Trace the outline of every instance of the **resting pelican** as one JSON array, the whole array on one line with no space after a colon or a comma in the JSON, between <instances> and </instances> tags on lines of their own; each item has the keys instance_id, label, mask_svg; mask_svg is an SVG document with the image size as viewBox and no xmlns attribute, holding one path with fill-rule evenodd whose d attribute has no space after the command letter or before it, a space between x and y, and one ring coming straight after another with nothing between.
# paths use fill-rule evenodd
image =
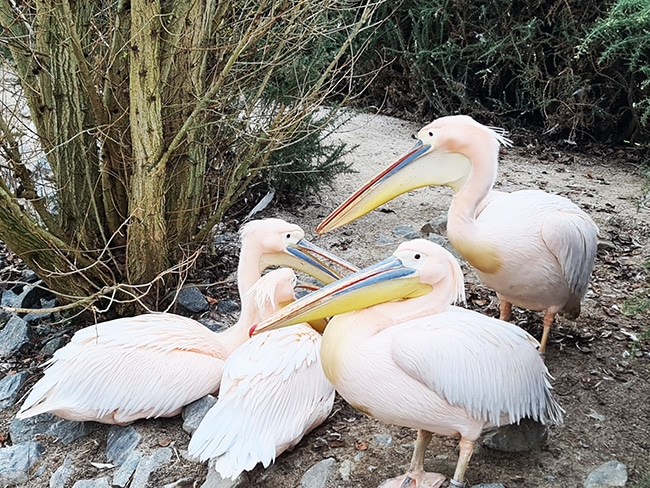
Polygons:
<instances>
[{"instance_id":1,"label":"resting pelican","mask_svg":"<svg viewBox=\"0 0 650 488\"><path fill-rule=\"evenodd\" d=\"M272 264L287 263L328 283L338 275L321 262L316 255L327 258L344 267L355 268L305 240L303 230L278 218L248 223L241 231L242 246L238 270L238 283L242 301L242 313L238 323L221 333L214 333L198 322L175 314L147 314L105 322L79 330L65 347L59 349L49 361L44 375L33 387L17 416L22 419L48 411L68 420L85 421L89 420L112 424L126 424L140 418L167 417L177 415L183 406L219 388L224 361L237 347L248 339L248 328L262 316L268 315L279 303L293 300L293 289L285 271L260 280L262 271ZM279 287L283 278L288 286Z\"/></svg>"},{"instance_id":2,"label":"resting pelican","mask_svg":"<svg viewBox=\"0 0 650 488\"><path fill-rule=\"evenodd\" d=\"M500 319L510 321L512 305L534 310L545 310L540 351L544 352L548 336L556 314L561 312L574 320L580 314L580 301L586 293L596 254L598 228L587 214L566 198L537 190L526 190L509 193L491 191L497 175L499 145L511 142L499 132L478 123L468 116L451 116L438 119L418 131L418 141L412 149L365 184L328 216L316 229L318 233L323 233L355 220L373 209L403 193L424 186L449 186L454 192L448 215L447 233L451 244L476 270L483 283L496 291L500 301Z\"/></svg>"},{"instance_id":3,"label":"resting pelican","mask_svg":"<svg viewBox=\"0 0 650 488\"><path fill-rule=\"evenodd\" d=\"M464 475L476 441L484 429L517 422L526 416L544 423L556 424L561 422L562 410L552 397L548 371L537 349L538 341L515 325L449 304L464 299L462 272L457 262L446 250L428 241L420 239L403 243L390 258L329 285L285 307L252 329L253 334L302 321L332 315L322 338L321 361L326 375L344 399L357 409L384 422L418 429L417 441L408 473L382 484L382 488L439 487L446 479L442 475L424 472L423 465L425 450L433 433L449 436L460 436L460 453L451 486L464 487Z\"/></svg>"},{"instance_id":4,"label":"resting pelican","mask_svg":"<svg viewBox=\"0 0 650 488\"><path fill-rule=\"evenodd\" d=\"M282 453L292 448L309 432L327 419L332 409L335 395L334 388L324 375L320 360L321 335L305 323L289 328L264 332L252 338L237 348L224 364L223 375L218 401L208 412L193 435L188 448L189 455L202 461L212 458L214 469L224 478L236 479L243 471L252 470L259 462L266 468Z\"/></svg>"}]
</instances>

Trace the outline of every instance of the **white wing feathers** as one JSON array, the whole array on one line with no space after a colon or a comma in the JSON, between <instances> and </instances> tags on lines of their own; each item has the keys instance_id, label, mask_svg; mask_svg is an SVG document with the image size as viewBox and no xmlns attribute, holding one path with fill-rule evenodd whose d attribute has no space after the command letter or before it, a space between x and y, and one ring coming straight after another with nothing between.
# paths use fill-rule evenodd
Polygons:
<instances>
[{"instance_id":1,"label":"white wing feathers","mask_svg":"<svg viewBox=\"0 0 650 488\"><path fill-rule=\"evenodd\" d=\"M320 362L320 348L321 336L308 326L299 325L257 335L238 348L228 359L224 367L222 384L218 401L206 415L191 439L188 450L190 455L201 460L215 459L215 468L223 477L235 479L242 471L253 469L258 462L266 467L281 453L297 444L304 435L325 420L331 411L334 398L334 388L324 376Z\"/></svg>"},{"instance_id":2,"label":"white wing feathers","mask_svg":"<svg viewBox=\"0 0 650 488\"><path fill-rule=\"evenodd\" d=\"M542 238L549 249L557 258L572 293L580 298L585 294L594 264L594 260L597 250L597 238L598 228L588 215L576 207L559 210L547 216L542 227Z\"/></svg>"},{"instance_id":3,"label":"white wing feathers","mask_svg":"<svg viewBox=\"0 0 650 488\"><path fill-rule=\"evenodd\" d=\"M69 344L59 350L44 364L47 368L44 375L34 386L16 417L25 418L45 412L76 420L99 420L112 418L119 423L127 423L138 418L174 415L184 405L218 389L221 370L223 365L217 335L196 321L173 314L146 314L136 317L119 319L84 328L76 333ZM187 382L198 371L202 372L200 381Z\"/></svg>"},{"instance_id":4,"label":"white wing feathers","mask_svg":"<svg viewBox=\"0 0 650 488\"><path fill-rule=\"evenodd\" d=\"M450 403L467 409L471 415L500 426L503 422L502 416L507 416L508 423L518 422L521 418L530 417L545 423L560 423L563 411L551 397L548 371L537 351L530 344L538 345L537 341L523 330L511 324L453 306L449 311L409 322L400 326L400 331L393 339L393 358L405 372L423 383ZM453 326L446 325L453 322Z\"/></svg>"}]
</instances>

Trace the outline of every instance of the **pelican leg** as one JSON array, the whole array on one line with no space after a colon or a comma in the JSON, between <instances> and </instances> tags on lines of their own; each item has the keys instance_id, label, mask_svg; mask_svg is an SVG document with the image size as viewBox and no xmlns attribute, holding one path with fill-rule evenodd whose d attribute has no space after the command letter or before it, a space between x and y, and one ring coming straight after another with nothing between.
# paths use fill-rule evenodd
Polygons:
<instances>
[{"instance_id":1,"label":"pelican leg","mask_svg":"<svg viewBox=\"0 0 650 488\"><path fill-rule=\"evenodd\" d=\"M551 328L553 324L556 313L546 311L543 321L543 334L540 342L540 346L539 350L542 355L545 351L546 344Z\"/></svg>"},{"instance_id":2,"label":"pelican leg","mask_svg":"<svg viewBox=\"0 0 650 488\"><path fill-rule=\"evenodd\" d=\"M450 481L450 486L454 487L463 488L467 485L464 481L465 472L473 452L475 441L464 438L461 437L459 444L460 453L459 454L459 458L453 478Z\"/></svg>"},{"instance_id":3,"label":"pelican leg","mask_svg":"<svg viewBox=\"0 0 650 488\"><path fill-rule=\"evenodd\" d=\"M438 473L428 473L424 471L424 458L427 446L429 445L432 435L430 432L423 430L418 430L416 444L409 468L408 472L404 475L388 480L381 484L379 488L439 488L444 482L446 478L442 475Z\"/></svg>"},{"instance_id":4,"label":"pelican leg","mask_svg":"<svg viewBox=\"0 0 650 488\"><path fill-rule=\"evenodd\" d=\"M509 302L505 300L501 300L499 306L500 310L500 314L499 319L507 322L510 321L512 313L512 304Z\"/></svg>"}]
</instances>

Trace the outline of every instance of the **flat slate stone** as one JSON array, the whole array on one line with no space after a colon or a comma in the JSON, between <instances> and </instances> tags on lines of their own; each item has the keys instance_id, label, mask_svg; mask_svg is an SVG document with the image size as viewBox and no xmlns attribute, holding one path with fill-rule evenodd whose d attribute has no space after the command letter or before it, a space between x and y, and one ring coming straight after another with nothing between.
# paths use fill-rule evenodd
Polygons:
<instances>
[{"instance_id":1,"label":"flat slate stone","mask_svg":"<svg viewBox=\"0 0 650 488\"><path fill-rule=\"evenodd\" d=\"M18 393L29 376L28 371L22 371L15 374L5 376L0 382L0 410L13 406L15 404Z\"/></svg>"},{"instance_id":2,"label":"flat slate stone","mask_svg":"<svg viewBox=\"0 0 650 488\"><path fill-rule=\"evenodd\" d=\"M25 419L13 419L9 428L12 442L22 442L32 440L35 435L39 434L43 434L51 436L59 440L62 444L67 445L71 443L75 440L92 432L95 429L91 423L69 421L58 417L48 413L44 413Z\"/></svg>"},{"instance_id":3,"label":"flat slate stone","mask_svg":"<svg viewBox=\"0 0 650 488\"><path fill-rule=\"evenodd\" d=\"M333 472L337 461L333 458L327 458L317 463L307 470L301 479L301 488L324 488Z\"/></svg>"},{"instance_id":4,"label":"flat slate stone","mask_svg":"<svg viewBox=\"0 0 650 488\"><path fill-rule=\"evenodd\" d=\"M65 458L63 463L57 468L50 479L49 484L49 488L64 488L67 480L74 471L74 467L70 453Z\"/></svg>"},{"instance_id":5,"label":"flat slate stone","mask_svg":"<svg viewBox=\"0 0 650 488\"><path fill-rule=\"evenodd\" d=\"M183 425L183 430L191 435L195 432L203 418L204 418L210 408L216 404L217 398L211 395L207 395L185 406L182 411Z\"/></svg>"},{"instance_id":6,"label":"flat slate stone","mask_svg":"<svg viewBox=\"0 0 650 488\"><path fill-rule=\"evenodd\" d=\"M618 461L614 460L603 464L591 472L589 474L584 484L584 488L605 488L624 487L628 479L627 466Z\"/></svg>"},{"instance_id":7,"label":"flat slate stone","mask_svg":"<svg viewBox=\"0 0 650 488\"><path fill-rule=\"evenodd\" d=\"M38 442L29 441L27 442L21 442L5 448L0 448L0 486L11 485L18 485L26 483L30 477L30 473L35 466L39 463L44 450L43 446Z\"/></svg>"},{"instance_id":8,"label":"flat slate stone","mask_svg":"<svg viewBox=\"0 0 650 488\"><path fill-rule=\"evenodd\" d=\"M133 452L140 442L142 437L133 426L111 426L108 433L106 448L106 457L109 462L115 465L120 466L129 456Z\"/></svg>"},{"instance_id":9,"label":"flat slate stone","mask_svg":"<svg viewBox=\"0 0 650 488\"><path fill-rule=\"evenodd\" d=\"M483 445L491 449L503 452L524 452L540 448L546 441L548 437L548 427L531 419L526 418L521 420L519 424L512 424L501 427L485 435L481 441Z\"/></svg>"},{"instance_id":10,"label":"flat slate stone","mask_svg":"<svg viewBox=\"0 0 650 488\"><path fill-rule=\"evenodd\" d=\"M28 331L28 323L16 315L12 315L9 320L0 331L0 358L8 357L12 356L19 351L22 347L30 342Z\"/></svg>"}]
</instances>

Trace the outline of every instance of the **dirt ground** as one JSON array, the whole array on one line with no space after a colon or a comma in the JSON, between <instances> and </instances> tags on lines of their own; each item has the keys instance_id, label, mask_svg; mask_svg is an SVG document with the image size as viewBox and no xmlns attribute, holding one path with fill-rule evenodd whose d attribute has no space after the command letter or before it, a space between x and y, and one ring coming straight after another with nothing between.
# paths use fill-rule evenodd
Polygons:
<instances>
[{"instance_id":1,"label":"dirt ground","mask_svg":"<svg viewBox=\"0 0 650 488\"><path fill-rule=\"evenodd\" d=\"M577 149L560 143L553 146L537 144L529 135L519 138L513 134L517 147L503 150L497 188L509 191L533 187L567 196L588 212L600 227L599 249L592 283L579 318L575 321L559 319L552 331L546 357L558 400L566 411L564 425L552 428L545 447L531 452L508 454L477 446L467 472L468 484L501 483L508 488L582 487L587 474L602 463L615 459L627 464L630 488L650 477L650 339L636 343L634 339L650 329L650 314L646 311L635 316L623 314L627 300L650 288L649 269L642 264L650 259L650 210L640 203L647 190L636 159L630 151L592 146ZM354 117L337 137L357 147L349 157L357 173L340 176L333 189L307 201L296 201L291 210L266 209L260 217L276 216L301 225L313 242L362 267L390 255L402 240L392 235L393 228L407 224L418 230L430 220L445 213L451 197L450 189L422 189L402 196L343 229L318 238L312 234L316 224L357 187L413 144L412 136L421 125L386 117L362 115ZM292 452L282 455L270 469L257 468L249 474L247 486L263 488L299 488L301 476L315 463L331 456L340 464L347 460L354 462L348 481L338 473L328 483L327 488L376 487L384 479L403 473L409 462L415 437L410 429L385 425L363 416L338 397L331 418L305 438ZM134 426L144 436L140 448L147 453L170 442L179 455L152 477L150 486L159 487L185 477L192 478L199 487L205 478L206 467L182 458L190 438L181 429L182 420L176 418L137 422ZM93 434L65 447L45 438L47 469L44 475L25 486L46 487L51 474L62 462L66 453L71 453L76 470L73 480L112 475L94 467L89 462L103 462L107 428L99 425ZM457 459L457 440L435 436L429 448L425 469L452 476ZM495 295L481 284L465 262L469 307L490 315L499 315ZM541 335L541 313L515 310L514 321L539 339ZM8 434L9 423L19 407L0 412L0 439ZM374 440L375 434L390 434L393 444L379 447ZM22 358L15 369L34 367L34 359ZM378 237L392 237L393 243L378 244Z\"/></svg>"}]
</instances>

